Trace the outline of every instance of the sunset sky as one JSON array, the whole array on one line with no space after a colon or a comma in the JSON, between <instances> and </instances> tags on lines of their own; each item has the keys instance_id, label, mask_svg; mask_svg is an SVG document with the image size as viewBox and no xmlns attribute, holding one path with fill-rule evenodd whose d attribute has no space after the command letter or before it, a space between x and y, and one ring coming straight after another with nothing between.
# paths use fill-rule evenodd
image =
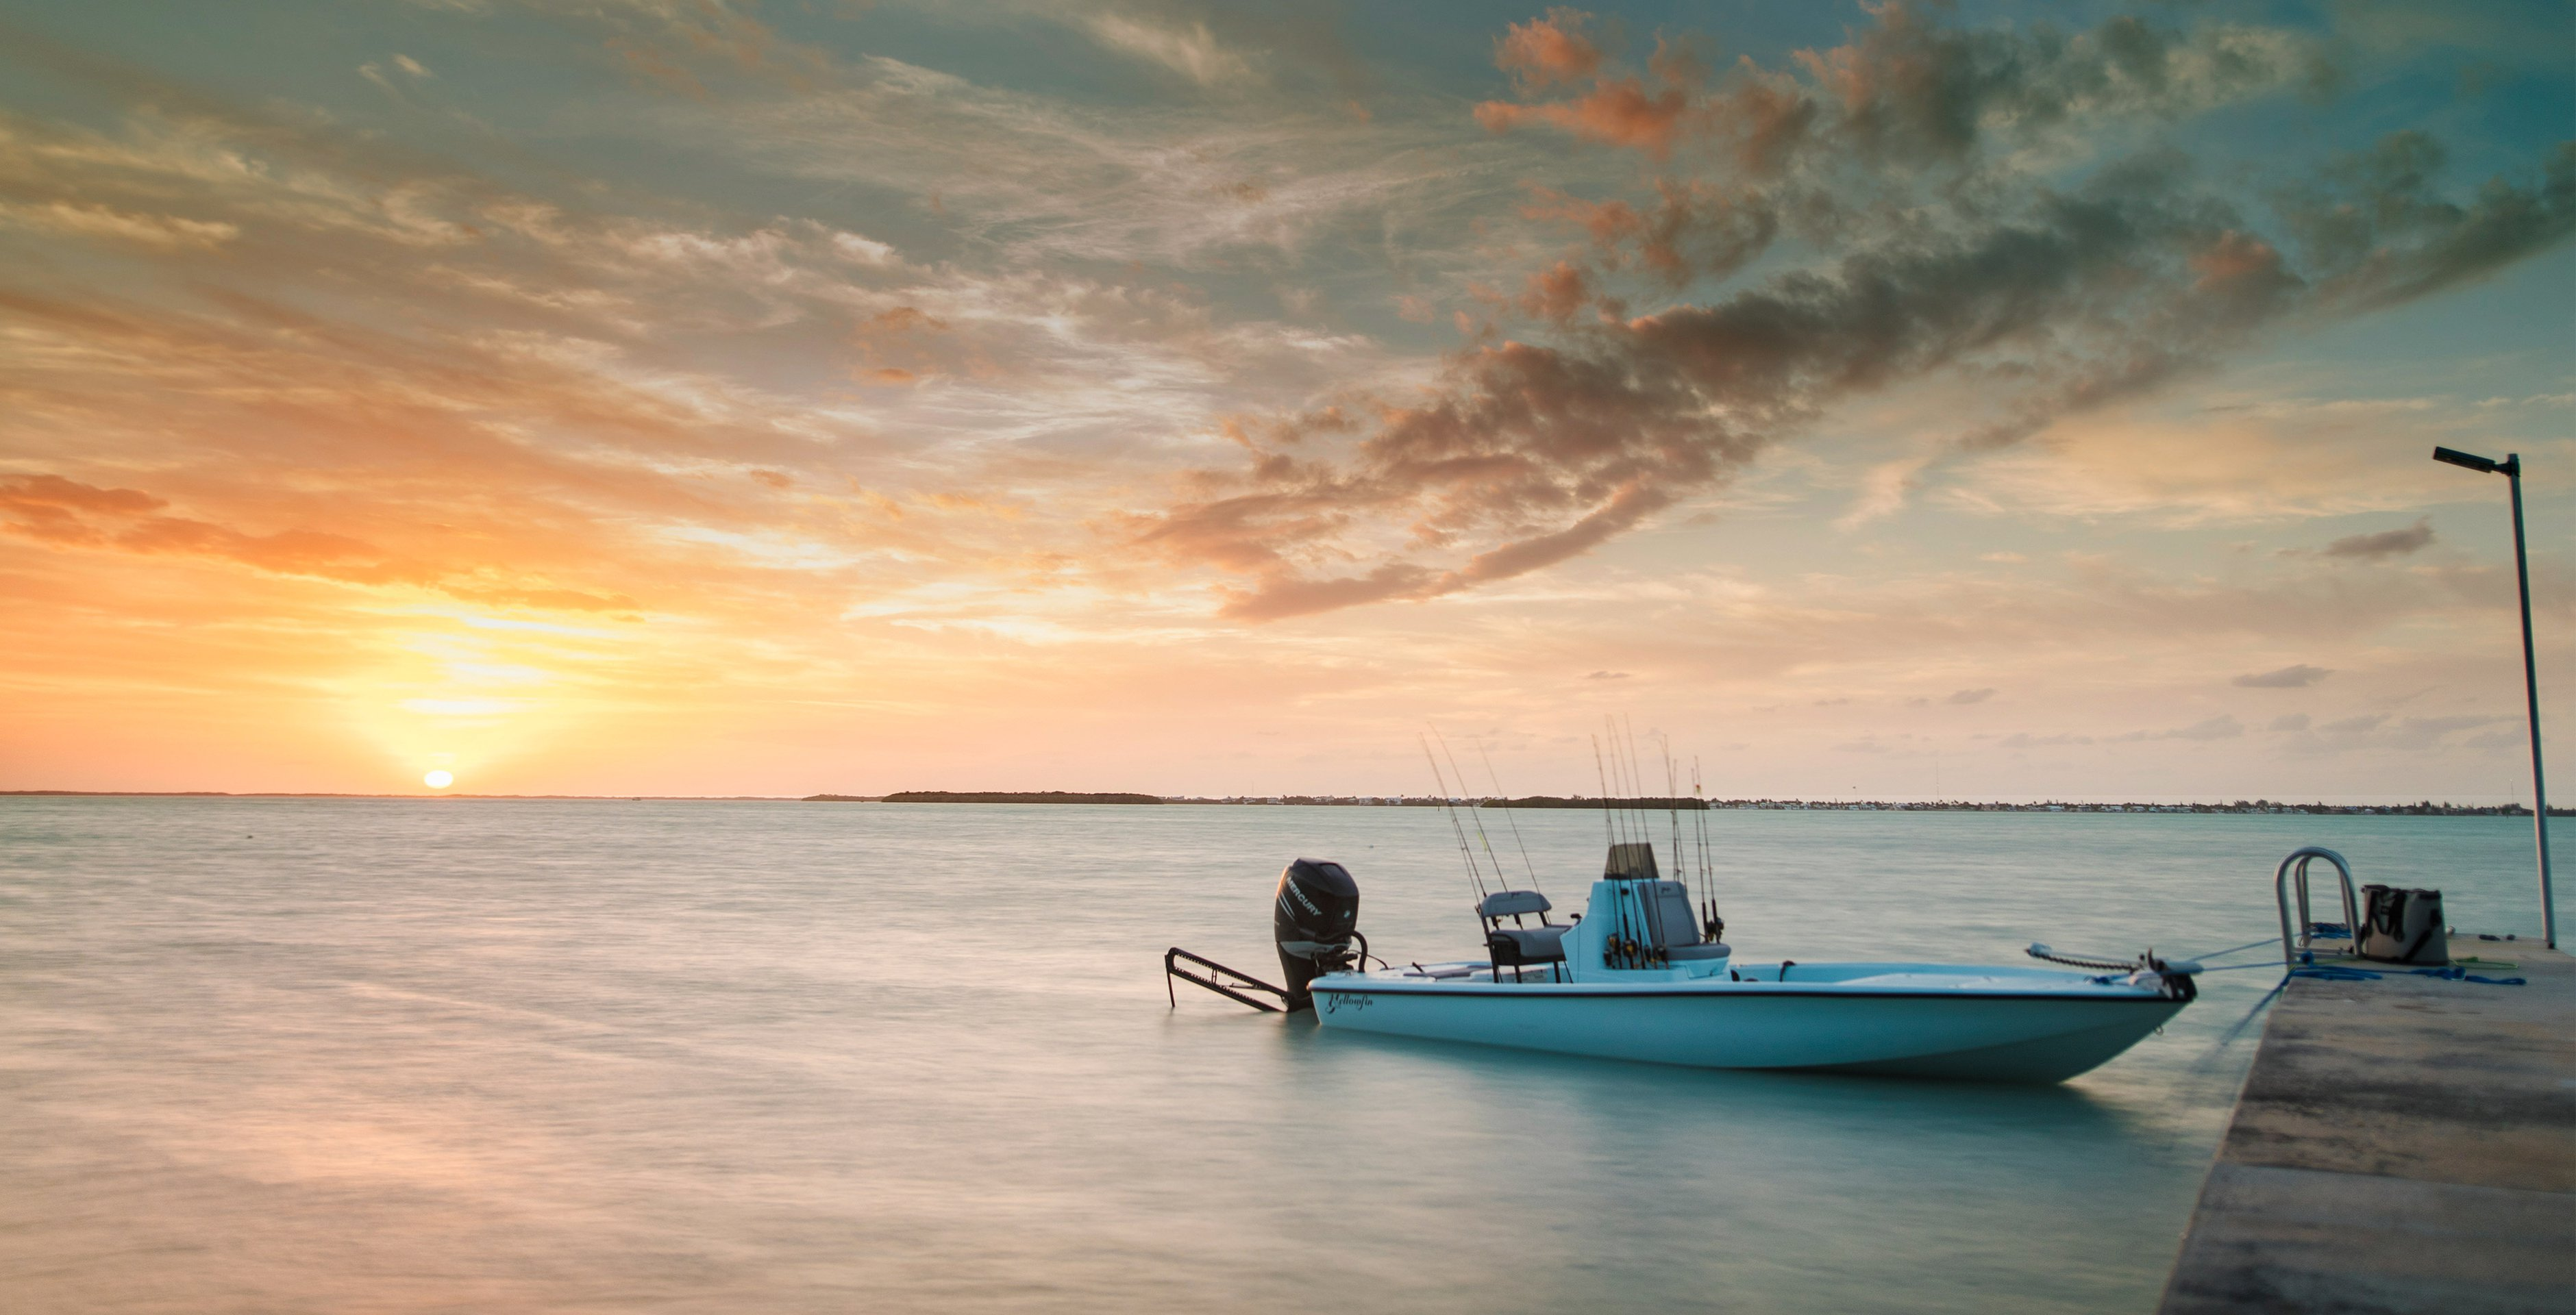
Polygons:
<instances>
[{"instance_id":1,"label":"sunset sky","mask_svg":"<svg viewBox=\"0 0 2576 1315\"><path fill-rule=\"evenodd\" d=\"M0 4L0 788L417 792L440 769L458 792L732 794L1055 788L1200 794L1428 792L1417 730L1485 745L1513 793L1593 791L1592 734L1610 714L1698 759L1715 795L2529 800L2505 482L2430 462L2435 443L2526 459L2544 695L2562 793L2576 799L2576 247L2576 20L2567 4L1708 4L1581 10L1482 5L544 0Z\"/></svg>"}]
</instances>

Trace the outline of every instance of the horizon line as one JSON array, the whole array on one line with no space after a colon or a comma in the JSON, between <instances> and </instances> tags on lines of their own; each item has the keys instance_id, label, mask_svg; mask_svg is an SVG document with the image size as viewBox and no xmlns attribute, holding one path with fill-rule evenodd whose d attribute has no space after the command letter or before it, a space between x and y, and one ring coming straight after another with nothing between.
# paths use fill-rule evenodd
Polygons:
<instances>
[{"instance_id":1,"label":"horizon line","mask_svg":"<svg viewBox=\"0 0 2576 1315\"><path fill-rule=\"evenodd\" d=\"M2262 798L2226 800L2181 799L2043 798L1979 800L1898 796L1882 799L1745 796L1705 799L1712 811L1743 811L1728 805L1770 805L1816 811L1961 811L2064 808L2246 811L2259 808L2273 810L2425 808L2479 812L2513 809L2526 816L2531 811L2516 798L2501 802L2463 803L2425 798L2343 803ZM549 801L572 802L885 802L888 796L823 793L812 795L501 794L452 792L395 792L82 790L39 788L0 790L0 798L151 798ZM1577 812L1595 806L1667 807L1664 796L1353 795L1271 794L1204 796L1136 794L1162 803L1247 806L1404 806L1477 805L1521 799L1565 799L1581 807L1558 809ZM1114 793L1050 791L899 791L890 793L968 793L1025 796L1027 802L1046 802L1044 795ZM2576 816L2576 807L2551 805L2550 816Z\"/></svg>"}]
</instances>

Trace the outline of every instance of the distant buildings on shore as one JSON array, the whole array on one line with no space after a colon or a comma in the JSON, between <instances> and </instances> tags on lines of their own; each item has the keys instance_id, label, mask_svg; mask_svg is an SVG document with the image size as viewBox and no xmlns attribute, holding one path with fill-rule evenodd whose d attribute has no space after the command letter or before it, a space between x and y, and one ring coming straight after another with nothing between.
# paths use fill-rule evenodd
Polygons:
<instances>
[{"instance_id":1,"label":"distant buildings on shore","mask_svg":"<svg viewBox=\"0 0 2576 1315\"><path fill-rule=\"evenodd\" d=\"M1519 808L1669 810L2019 812L2467 816L2529 817L2531 810L2518 804L2464 805L2428 801L2393 805L2338 805L2261 800L2201 803L1890 801L1825 801L1782 799L1598 799L1579 796L1522 798L1402 796L1284 796L1164 797L1165 803L1190 804L1419 807L1452 805L1486 808ZM2576 815L2576 809L2552 806L2552 817Z\"/></svg>"}]
</instances>

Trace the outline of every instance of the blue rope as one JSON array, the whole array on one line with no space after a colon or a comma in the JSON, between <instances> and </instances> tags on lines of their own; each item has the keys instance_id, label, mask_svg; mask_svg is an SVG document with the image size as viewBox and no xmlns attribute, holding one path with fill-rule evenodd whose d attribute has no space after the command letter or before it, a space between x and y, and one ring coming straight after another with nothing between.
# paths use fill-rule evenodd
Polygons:
<instances>
[{"instance_id":1,"label":"blue rope","mask_svg":"<svg viewBox=\"0 0 2576 1315\"><path fill-rule=\"evenodd\" d=\"M2386 973L2351 968L2337 965L2300 966L2291 970L2287 976L2339 981L2380 980ZM2460 966L2419 968L2408 970L2406 974L2503 986L2519 986L2528 984L2525 978L2494 978L2469 974Z\"/></svg>"},{"instance_id":2,"label":"blue rope","mask_svg":"<svg viewBox=\"0 0 2576 1315\"><path fill-rule=\"evenodd\" d=\"M2468 974L2464 967L2454 966L2418 968L2411 970L2413 975L2421 975L2450 980L2463 980L2485 984L2502 985L2527 985L2527 979L2519 977L2509 978L2493 978Z\"/></svg>"}]
</instances>

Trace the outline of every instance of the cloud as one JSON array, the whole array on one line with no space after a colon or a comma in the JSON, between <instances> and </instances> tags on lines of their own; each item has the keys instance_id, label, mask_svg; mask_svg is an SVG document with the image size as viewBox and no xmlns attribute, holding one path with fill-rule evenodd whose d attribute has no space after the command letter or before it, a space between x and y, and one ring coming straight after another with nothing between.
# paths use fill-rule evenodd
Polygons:
<instances>
[{"instance_id":1,"label":"cloud","mask_svg":"<svg viewBox=\"0 0 2576 1315\"><path fill-rule=\"evenodd\" d=\"M2072 43L2039 33L1952 30L1899 3L1848 45L1770 72L1748 66L1704 93L1689 60L1666 47L1640 76L1597 54L1576 15L1558 13L1507 33L1497 53L1524 91L1590 78L1592 93L1570 101L1480 105L1486 126L1504 131L1536 116L1653 155L1748 120L1759 93L1809 107L1807 125L1757 152L1694 156L1655 182L1652 208L1534 187L1522 215L1577 227L1594 243L1594 272L1563 256L1528 271L1517 307L1541 328L1528 341L1483 330L1430 388L1410 395L1358 392L1247 429L1248 467L1196 471L1166 511L1137 518L1129 542L1175 561L1254 578L1225 592L1224 615L1259 621L1379 601L1433 599L1563 561L1638 527L1667 505L1733 479L1762 454L1862 396L1937 380L1968 385L1986 400L1949 439L1948 453L1994 452L2069 417L2149 395L2224 358L2317 299L2317 284L2356 277L2340 255L2312 274L2187 156L2162 146L2108 161L2079 181L2019 169L1997 153L2095 114L2183 115L2297 86L2317 68L2313 43L2276 32L2211 25L2171 34L2119 19ZM1781 269L1703 300L1634 313L1607 279L1626 268L1679 286L1707 264L1728 271L1761 251L1789 212L1834 258ZM2470 208L2556 214L2560 185L2496 182ZM2373 229L2399 260L2412 244L2451 241L2456 226L2429 219ZM1900 462L1852 509L1855 520L1893 509L1916 477ZM2525 255L2564 235L2541 223L2517 228ZM1904 168L1853 172L1848 160L1884 158ZM2429 279L2468 264L2430 257Z\"/></svg>"},{"instance_id":2,"label":"cloud","mask_svg":"<svg viewBox=\"0 0 2576 1315\"><path fill-rule=\"evenodd\" d=\"M55 201L40 206L0 203L0 223L52 230L68 234L127 242L164 250L217 247L239 236L241 229L233 223L140 212L120 211L105 205Z\"/></svg>"},{"instance_id":3,"label":"cloud","mask_svg":"<svg viewBox=\"0 0 2576 1315\"><path fill-rule=\"evenodd\" d=\"M2411 526L2393 530L2349 536L2332 541L2322 550L2324 556L2356 558L2371 561L2410 554L2434 543L2435 535L2429 524L2429 517L2421 517Z\"/></svg>"},{"instance_id":4,"label":"cloud","mask_svg":"<svg viewBox=\"0 0 2576 1315\"><path fill-rule=\"evenodd\" d=\"M60 547L201 558L236 563L271 573L371 586L421 586L467 601L555 610L627 612L638 606L630 596L509 583L475 563L435 563L408 557L350 536L304 528L258 534L196 519L158 514L169 502L131 488L102 489L50 475L0 477L0 530Z\"/></svg>"},{"instance_id":5,"label":"cloud","mask_svg":"<svg viewBox=\"0 0 2576 1315\"><path fill-rule=\"evenodd\" d=\"M2312 731L2292 728L2285 742L2290 752L2314 757L2367 752L2426 753L2444 747L2457 732L2510 722L2510 717L2476 714L2394 718L2387 714L2360 714L2317 725ZM2498 730L2458 741L2461 747L2490 752L2500 747L2517 747L2524 742L2519 732Z\"/></svg>"},{"instance_id":6,"label":"cloud","mask_svg":"<svg viewBox=\"0 0 2576 1315\"><path fill-rule=\"evenodd\" d=\"M1540 89L1556 84L1576 82L1597 72L1605 57L1584 30L1593 16L1570 8L1552 8L1545 17L1509 26L1506 35L1496 40L1494 66L1511 75L1525 88Z\"/></svg>"},{"instance_id":7,"label":"cloud","mask_svg":"<svg viewBox=\"0 0 2576 1315\"><path fill-rule=\"evenodd\" d=\"M2244 732L2244 726L2232 714L2222 714L2191 725L2164 733L2157 738L2172 738L2199 741L2206 741L2240 737Z\"/></svg>"},{"instance_id":8,"label":"cloud","mask_svg":"<svg viewBox=\"0 0 2576 1315\"><path fill-rule=\"evenodd\" d=\"M2423 130L2391 132L2370 150L2339 158L2315 180L2285 186L2278 203L2287 226L2309 258L2321 303L2363 309L2384 308L2478 279L2567 239L2576 229L2576 141L2560 142L2545 155L2537 185L2526 189L2501 176L2488 179L2466 204L2439 194L2434 179L2447 163L2447 151Z\"/></svg>"},{"instance_id":9,"label":"cloud","mask_svg":"<svg viewBox=\"0 0 2576 1315\"><path fill-rule=\"evenodd\" d=\"M2025 733L2016 733L1997 742L1997 747L2009 749L2090 745L2094 743L2093 737L2065 733L2061 733L2040 737L2034 737Z\"/></svg>"},{"instance_id":10,"label":"cloud","mask_svg":"<svg viewBox=\"0 0 2576 1315\"><path fill-rule=\"evenodd\" d=\"M2234 686L2249 688L2305 688L2322 680L2332 672L2328 669L2304 664L2297 664L2267 672L2236 676L2231 682Z\"/></svg>"},{"instance_id":11,"label":"cloud","mask_svg":"<svg viewBox=\"0 0 2576 1315\"><path fill-rule=\"evenodd\" d=\"M1979 703L1989 700L1999 691L1995 688L1987 687L1958 690L1947 696L1943 702L1954 705L1967 705Z\"/></svg>"},{"instance_id":12,"label":"cloud","mask_svg":"<svg viewBox=\"0 0 2576 1315\"><path fill-rule=\"evenodd\" d=\"M1586 678L1590 680L1618 680L1630 678L1630 673L1618 671L1602 670L1597 670L1590 673Z\"/></svg>"},{"instance_id":13,"label":"cloud","mask_svg":"<svg viewBox=\"0 0 2576 1315\"><path fill-rule=\"evenodd\" d=\"M1167 27L1124 12L1103 12L1092 15L1085 27L1102 46L1160 65L1200 86L1212 88L1246 81L1254 77L1251 65L1241 56L1222 48L1203 21Z\"/></svg>"},{"instance_id":14,"label":"cloud","mask_svg":"<svg viewBox=\"0 0 2576 1315\"><path fill-rule=\"evenodd\" d=\"M2272 732L2294 732L2307 730L2310 725L2310 716L2304 713L2294 713L2277 716L2266 726L2266 730Z\"/></svg>"},{"instance_id":15,"label":"cloud","mask_svg":"<svg viewBox=\"0 0 2576 1315\"><path fill-rule=\"evenodd\" d=\"M2245 726L2231 714L2221 714L2187 726L2155 732L2135 731L2111 738L2109 742L2116 743L2167 740L2211 741L2241 737L2245 732Z\"/></svg>"},{"instance_id":16,"label":"cloud","mask_svg":"<svg viewBox=\"0 0 2576 1315\"><path fill-rule=\"evenodd\" d=\"M1659 160L1683 142L1719 151L1754 178L1776 177L1811 159L1907 169L1968 158L1991 138L2022 145L2114 118L2178 118L2252 97L2317 83L2331 74L2318 41L2289 31L2211 22L2177 32L2122 15L2071 39L2050 31L1944 27L1930 8L1897 2L1872 10L1877 21L1841 47L1796 52L1792 68L1763 69L1746 60L1713 83L1685 47L1661 40L1643 76L1611 61L1582 31L1582 15L1563 10L1510 32L1497 46L1497 64L1525 95L1590 78L1591 90L1573 99L1532 104L1490 100L1477 106L1478 121L1496 132L1542 122L1591 141L1637 149Z\"/></svg>"},{"instance_id":17,"label":"cloud","mask_svg":"<svg viewBox=\"0 0 2576 1315\"><path fill-rule=\"evenodd\" d=\"M1685 93L1673 87L1650 91L1643 80L1634 77L1605 82L1586 96L1571 102L1526 106L1502 102L1485 102L1475 107L1476 120L1491 131L1505 132L1528 122L1549 122L1589 141L1635 148L1659 159L1669 153L1688 103Z\"/></svg>"}]
</instances>

